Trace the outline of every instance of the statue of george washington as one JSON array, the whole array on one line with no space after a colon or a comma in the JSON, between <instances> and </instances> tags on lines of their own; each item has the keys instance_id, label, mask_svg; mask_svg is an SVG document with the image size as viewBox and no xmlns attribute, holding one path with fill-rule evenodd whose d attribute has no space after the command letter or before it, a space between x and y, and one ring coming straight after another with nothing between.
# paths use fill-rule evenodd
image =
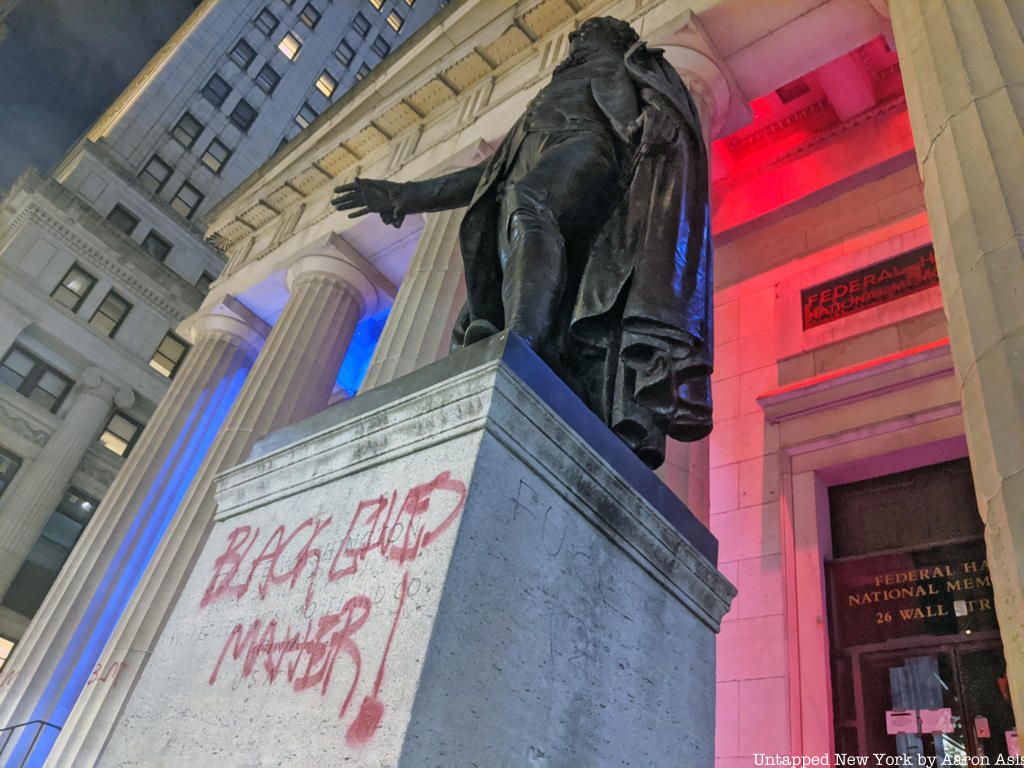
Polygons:
<instances>
[{"instance_id":1,"label":"statue of george washington","mask_svg":"<svg viewBox=\"0 0 1024 768\"><path fill-rule=\"evenodd\" d=\"M477 166L429 180L403 183L364 179L336 188L332 205L354 217L376 212L385 223L399 226L406 214L469 206L459 231L469 296L453 334L453 348L468 345L506 328L521 336L651 468L663 463L666 435L686 442L701 439L712 430L709 375L712 367L711 264L707 156L695 105L676 71L625 22L605 16L587 20L570 36L571 50L490 158Z\"/></svg>"}]
</instances>

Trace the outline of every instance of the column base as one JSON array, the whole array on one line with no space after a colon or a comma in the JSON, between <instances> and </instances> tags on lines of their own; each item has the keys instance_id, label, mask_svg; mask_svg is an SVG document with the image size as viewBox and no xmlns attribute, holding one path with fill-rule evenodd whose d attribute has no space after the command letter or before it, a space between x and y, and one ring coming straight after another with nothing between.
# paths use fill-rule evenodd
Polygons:
<instances>
[{"instance_id":1,"label":"column base","mask_svg":"<svg viewBox=\"0 0 1024 768\"><path fill-rule=\"evenodd\" d=\"M596 766L712 766L714 753L715 634L736 590L715 569L717 542L649 470L631 454L519 340L503 334L263 439L249 461L220 478L218 520L99 765L270 766L323 763L369 766L479 765Z\"/></svg>"}]
</instances>

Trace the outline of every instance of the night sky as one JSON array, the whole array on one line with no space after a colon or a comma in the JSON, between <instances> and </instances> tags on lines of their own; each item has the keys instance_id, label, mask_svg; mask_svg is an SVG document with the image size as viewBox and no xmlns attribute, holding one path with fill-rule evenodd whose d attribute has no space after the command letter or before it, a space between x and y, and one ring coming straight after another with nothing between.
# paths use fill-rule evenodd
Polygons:
<instances>
[{"instance_id":1,"label":"night sky","mask_svg":"<svg viewBox=\"0 0 1024 768\"><path fill-rule=\"evenodd\" d=\"M67 150L83 134L194 9L193 0L23 0L6 21L10 32L0 44L0 196L29 166L48 174Z\"/></svg>"}]
</instances>

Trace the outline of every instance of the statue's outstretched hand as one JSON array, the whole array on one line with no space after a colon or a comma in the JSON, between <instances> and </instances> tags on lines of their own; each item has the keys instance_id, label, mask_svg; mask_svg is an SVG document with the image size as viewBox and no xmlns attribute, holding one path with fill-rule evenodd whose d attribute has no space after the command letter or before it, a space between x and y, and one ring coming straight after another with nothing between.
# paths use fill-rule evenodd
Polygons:
<instances>
[{"instance_id":1,"label":"statue's outstretched hand","mask_svg":"<svg viewBox=\"0 0 1024 768\"><path fill-rule=\"evenodd\" d=\"M351 211L349 218L356 218L372 213L378 214L383 222L397 227L401 226L406 213L401 209L400 194L401 184L382 180L356 178L353 182L334 188L335 196L330 202L337 211Z\"/></svg>"}]
</instances>

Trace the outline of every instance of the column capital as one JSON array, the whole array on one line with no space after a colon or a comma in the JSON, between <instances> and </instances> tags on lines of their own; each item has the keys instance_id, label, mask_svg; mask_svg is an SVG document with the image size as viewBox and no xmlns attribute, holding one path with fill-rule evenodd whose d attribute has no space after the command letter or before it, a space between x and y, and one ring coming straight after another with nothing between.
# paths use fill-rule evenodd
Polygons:
<instances>
[{"instance_id":1,"label":"column capital","mask_svg":"<svg viewBox=\"0 0 1024 768\"><path fill-rule=\"evenodd\" d=\"M663 50L666 61L674 67L690 91L699 109L705 140L709 142L720 136L731 134L752 120L752 114L744 94L696 15L691 11L686 11L667 28L654 31L651 38L651 45Z\"/></svg>"},{"instance_id":2,"label":"column capital","mask_svg":"<svg viewBox=\"0 0 1024 768\"><path fill-rule=\"evenodd\" d=\"M287 286L292 293L303 281L313 279L332 279L348 286L359 298L361 315L370 315L390 304L396 293L396 288L388 278L344 240L340 235L332 233L324 241L301 252L289 266L287 274Z\"/></svg>"},{"instance_id":3,"label":"column capital","mask_svg":"<svg viewBox=\"0 0 1024 768\"><path fill-rule=\"evenodd\" d=\"M133 390L119 382L107 372L97 367L91 366L83 371L79 379L80 383L84 389L88 390L98 397L114 402L118 407L126 409L132 407L135 401L135 394Z\"/></svg>"},{"instance_id":4,"label":"column capital","mask_svg":"<svg viewBox=\"0 0 1024 768\"><path fill-rule=\"evenodd\" d=\"M731 96L724 73L714 61L697 50L680 46L662 46L666 59L678 73L689 90L697 106L706 140L710 141L722 134L730 110Z\"/></svg>"},{"instance_id":5,"label":"column capital","mask_svg":"<svg viewBox=\"0 0 1024 768\"><path fill-rule=\"evenodd\" d=\"M217 336L229 336L254 358L259 354L265 340L265 334L251 323L240 317L222 303L210 308L203 309L185 320L179 327L179 331L195 345L207 338Z\"/></svg>"}]
</instances>

